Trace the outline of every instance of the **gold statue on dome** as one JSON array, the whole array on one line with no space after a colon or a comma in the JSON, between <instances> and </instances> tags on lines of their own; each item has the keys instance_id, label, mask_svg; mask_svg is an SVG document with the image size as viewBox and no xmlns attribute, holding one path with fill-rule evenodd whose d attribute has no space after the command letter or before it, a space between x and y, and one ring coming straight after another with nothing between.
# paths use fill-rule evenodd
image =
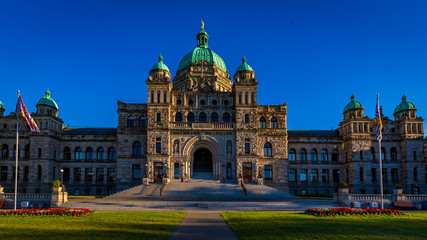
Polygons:
<instances>
[{"instance_id":1,"label":"gold statue on dome","mask_svg":"<svg viewBox=\"0 0 427 240\"><path fill-rule=\"evenodd\" d=\"M202 19L201 20L201 29L204 29L204 23Z\"/></svg>"}]
</instances>

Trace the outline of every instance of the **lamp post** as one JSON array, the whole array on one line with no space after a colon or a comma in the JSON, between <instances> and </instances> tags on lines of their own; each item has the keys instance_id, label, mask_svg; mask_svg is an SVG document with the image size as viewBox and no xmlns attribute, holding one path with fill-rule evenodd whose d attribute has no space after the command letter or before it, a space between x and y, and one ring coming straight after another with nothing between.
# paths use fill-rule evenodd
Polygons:
<instances>
[{"instance_id":1,"label":"lamp post","mask_svg":"<svg viewBox=\"0 0 427 240\"><path fill-rule=\"evenodd\" d=\"M63 175L64 171L61 167L60 171L61 175L61 187L63 187Z\"/></svg>"}]
</instances>

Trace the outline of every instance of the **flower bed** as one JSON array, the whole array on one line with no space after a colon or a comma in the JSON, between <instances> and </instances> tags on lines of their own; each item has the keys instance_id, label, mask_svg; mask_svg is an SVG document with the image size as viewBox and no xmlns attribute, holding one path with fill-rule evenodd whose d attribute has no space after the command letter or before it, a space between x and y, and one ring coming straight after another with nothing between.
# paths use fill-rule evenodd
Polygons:
<instances>
[{"instance_id":1,"label":"flower bed","mask_svg":"<svg viewBox=\"0 0 427 240\"><path fill-rule=\"evenodd\" d=\"M82 217L87 216L95 212L93 211L95 210L83 209L79 209L59 208L49 208L45 209L28 209L16 210L4 211L0 211L0 216L13 216L11 215L18 216L71 216Z\"/></svg>"},{"instance_id":2,"label":"flower bed","mask_svg":"<svg viewBox=\"0 0 427 240\"><path fill-rule=\"evenodd\" d=\"M338 216L355 215L396 215L400 216L401 215L405 215L405 213L399 210L391 209L386 209L364 208L347 208L343 207L341 208L308 208L305 212L305 214L313 215L318 217L327 216L335 216L340 215Z\"/></svg>"}]
</instances>

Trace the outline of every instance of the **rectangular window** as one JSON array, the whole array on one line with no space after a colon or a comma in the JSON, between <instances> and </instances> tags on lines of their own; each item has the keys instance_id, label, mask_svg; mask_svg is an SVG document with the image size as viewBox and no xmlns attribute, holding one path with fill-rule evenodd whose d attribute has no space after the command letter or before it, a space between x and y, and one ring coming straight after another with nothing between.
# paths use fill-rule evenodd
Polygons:
<instances>
[{"instance_id":1,"label":"rectangular window","mask_svg":"<svg viewBox=\"0 0 427 240\"><path fill-rule=\"evenodd\" d=\"M161 113L157 113L157 122L161 122Z\"/></svg>"},{"instance_id":2,"label":"rectangular window","mask_svg":"<svg viewBox=\"0 0 427 240\"><path fill-rule=\"evenodd\" d=\"M29 179L29 166L24 166L24 181L28 181Z\"/></svg>"},{"instance_id":3,"label":"rectangular window","mask_svg":"<svg viewBox=\"0 0 427 240\"><path fill-rule=\"evenodd\" d=\"M388 169L384 168L382 169L383 181L384 182L388 182L387 170Z\"/></svg>"},{"instance_id":4,"label":"rectangular window","mask_svg":"<svg viewBox=\"0 0 427 240\"><path fill-rule=\"evenodd\" d=\"M74 181L81 181L81 168L74 168Z\"/></svg>"},{"instance_id":5,"label":"rectangular window","mask_svg":"<svg viewBox=\"0 0 427 240\"><path fill-rule=\"evenodd\" d=\"M98 181L102 182L104 179L104 169L102 168L96 168L96 181Z\"/></svg>"},{"instance_id":6,"label":"rectangular window","mask_svg":"<svg viewBox=\"0 0 427 240\"><path fill-rule=\"evenodd\" d=\"M417 152L415 151L413 151L413 160L417 160Z\"/></svg>"},{"instance_id":7,"label":"rectangular window","mask_svg":"<svg viewBox=\"0 0 427 240\"><path fill-rule=\"evenodd\" d=\"M251 104L255 104L255 99L253 91L251 94Z\"/></svg>"},{"instance_id":8,"label":"rectangular window","mask_svg":"<svg viewBox=\"0 0 427 240\"><path fill-rule=\"evenodd\" d=\"M269 180L271 180L273 178L272 173L272 165L265 165L264 168L264 179Z\"/></svg>"},{"instance_id":9,"label":"rectangular window","mask_svg":"<svg viewBox=\"0 0 427 240\"><path fill-rule=\"evenodd\" d=\"M311 169L310 178L311 182L318 182L318 169Z\"/></svg>"},{"instance_id":10,"label":"rectangular window","mask_svg":"<svg viewBox=\"0 0 427 240\"><path fill-rule=\"evenodd\" d=\"M359 172L359 179L362 183L364 180L364 168L362 167L360 167Z\"/></svg>"},{"instance_id":11,"label":"rectangular window","mask_svg":"<svg viewBox=\"0 0 427 240\"><path fill-rule=\"evenodd\" d=\"M42 167L43 166L39 165L37 167L37 180L39 180L39 182L42 178Z\"/></svg>"},{"instance_id":12,"label":"rectangular window","mask_svg":"<svg viewBox=\"0 0 427 240\"><path fill-rule=\"evenodd\" d=\"M338 169L333 169L333 182L339 182L340 178L340 170Z\"/></svg>"},{"instance_id":13,"label":"rectangular window","mask_svg":"<svg viewBox=\"0 0 427 240\"><path fill-rule=\"evenodd\" d=\"M239 104L242 104L242 95L243 94L239 93L239 98L238 96L239 100L238 98Z\"/></svg>"},{"instance_id":14,"label":"rectangular window","mask_svg":"<svg viewBox=\"0 0 427 240\"><path fill-rule=\"evenodd\" d=\"M63 168L64 172L63 173L63 178L64 182L67 181L71 180L70 179L70 168Z\"/></svg>"},{"instance_id":15,"label":"rectangular window","mask_svg":"<svg viewBox=\"0 0 427 240\"><path fill-rule=\"evenodd\" d=\"M391 181L394 183L399 182L398 175L398 169L396 168L392 168L391 171Z\"/></svg>"},{"instance_id":16,"label":"rectangular window","mask_svg":"<svg viewBox=\"0 0 427 240\"><path fill-rule=\"evenodd\" d=\"M245 104L248 104L248 93L245 93Z\"/></svg>"},{"instance_id":17,"label":"rectangular window","mask_svg":"<svg viewBox=\"0 0 427 240\"><path fill-rule=\"evenodd\" d=\"M414 168L413 169L413 178L416 183L418 180L418 168L416 167Z\"/></svg>"},{"instance_id":18,"label":"rectangular window","mask_svg":"<svg viewBox=\"0 0 427 240\"><path fill-rule=\"evenodd\" d=\"M249 123L249 114L245 114L245 123Z\"/></svg>"},{"instance_id":19,"label":"rectangular window","mask_svg":"<svg viewBox=\"0 0 427 240\"><path fill-rule=\"evenodd\" d=\"M38 158L41 158L42 156L42 148L38 148Z\"/></svg>"},{"instance_id":20,"label":"rectangular window","mask_svg":"<svg viewBox=\"0 0 427 240\"><path fill-rule=\"evenodd\" d=\"M329 182L329 170L327 169L323 169L322 172L322 182Z\"/></svg>"},{"instance_id":21,"label":"rectangular window","mask_svg":"<svg viewBox=\"0 0 427 240\"><path fill-rule=\"evenodd\" d=\"M376 168L371 168L372 182L377 182L377 173Z\"/></svg>"},{"instance_id":22,"label":"rectangular window","mask_svg":"<svg viewBox=\"0 0 427 240\"><path fill-rule=\"evenodd\" d=\"M303 182L307 182L307 169L301 169L300 172L300 181Z\"/></svg>"},{"instance_id":23,"label":"rectangular window","mask_svg":"<svg viewBox=\"0 0 427 240\"><path fill-rule=\"evenodd\" d=\"M93 177L93 172L92 168L85 168L85 181L92 181Z\"/></svg>"},{"instance_id":24,"label":"rectangular window","mask_svg":"<svg viewBox=\"0 0 427 240\"><path fill-rule=\"evenodd\" d=\"M16 176L15 172L16 174L16 167L13 167L13 180L14 180ZM17 177L19 181L20 178L20 168L18 165L18 176Z\"/></svg>"},{"instance_id":25,"label":"rectangular window","mask_svg":"<svg viewBox=\"0 0 427 240\"><path fill-rule=\"evenodd\" d=\"M160 154L161 152L161 142L156 142L156 153Z\"/></svg>"},{"instance_id":26,"label":"rectangular window","mask_svg":"<svg viewBox=\"0 0 427 240\"><path fill-rule=\"evenodd\" d=\"M250 154L250 143L245 143L245 154Z\"/></svg>"},{"instance_id":27,"label":"rectangular window","mask_svg":"<svg viewBox=\"0 0 427 240\"><path fill-rule=\"evenodd\" d=\"M132 180L137 181L137 180L141 180L142 175L141 166L140 164L132 164Z\"/></svg>"},{"instance_id":28,"label":"rectangular window","mask_svg":"<svg viewBox=\"0 0 427 240\"><path fill-rule=\"evenodd\" d=\"M107 168L107 175L108 179L107 180L111 182L114 182L116 179L116 168Z\"/></svg>"},{"instance_id":29,"label":"rectangular window","mask_svg":"<svg viewBox=\"0 0 427 240\"><path fill-rule=\"evenodd\" d=\"M360 154L360 160L363 160L363 151L361 149Z\"/></svg>"},{"instance_id":30,"label":"rectangular window","mask_svg":"<svg viewBox=\"0 0 427 240\"><path fill-rule=\"evenodd\" d=\"M0 175L1 173L0 180L3 181L7 181L8 175L8 167L6 166L1 166L1 170Z\"/></svg>"},{"instance_id":31,"label":"rectangular window","mask_svg":"<svg viewBox=\"0 0 427 240\"><path fill-rule=\"evenodd\" d=\"M289 172L289 182L296 182L296 169L290 169Z\"/></svg>"},{"instance_id":32,"label":"rectangular window","mask_svg":"<svg viewBox=\"0 0 427 240\"><path fill-rule=\"evenodd\" d=\"M164 93L164 97L163 102L166 103L167 103L167 95L165 91Z\"/></svg>"},{"instance_id":33,"label":"rectangular window","mask_svg":"<svg viewBox=\"0 0 427 240\"><path fill-rule=\"evenodd\" d=\"M74 189L74 195L77 196L79 195L79 189Z\"/></svg>"}]
</instances>

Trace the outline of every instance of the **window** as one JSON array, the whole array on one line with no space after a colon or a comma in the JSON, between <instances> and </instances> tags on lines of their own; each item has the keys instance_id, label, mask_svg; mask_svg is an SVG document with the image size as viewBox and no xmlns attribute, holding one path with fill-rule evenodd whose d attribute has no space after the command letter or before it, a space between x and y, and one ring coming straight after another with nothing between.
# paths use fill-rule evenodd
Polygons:
<instances>
[{"instance_id":1,"label":"window","mask_svg":"<svg viewBox=\"0 0 427 240\"><path fill-rule=\"evenodd\" d=\"M289 172L289 182L296 182L296 169L290 169Z\"/></svg>"},{"instance_id":2,"label":"window","mask_svg":"<svg viewBox=\"0 0 427 240\"><path fill-rule=\"evenodd\" d=\"M317 150L313 149L310 151L310 160L313 162L317 162Z\"/></svg>"},{"instance_id":3,"label":"window","mask_svg":"<svg viewBox=\"0 0 427 240\"><path fill-rule=\"evenodd\" d=\"M268 142L264 144L264 156L269 157L273 156L272 155L272 147L271 143L268 143Z\"/></svg>"},{"instance_id":4,"label":"window","mask_svg":"<svg viewBox=\"0 0 427 240\"><path fill-rule=\"evenodd\" d=\"M201 106L204 106L206 104L205 100L201 100L200 103Z\"/></svg>"},{"instance_id":5,"label":"window","mask_svg":"<svg viewBox=\"0 0 427 240\"><path fill-rule=\"evenodd\" d=\"M260 121L260 128L266 128L266 119L263 117L261 117L259 121Z\"/></svg>"},{"instance_id":6,"label":"window","mask_svg":"<svg viewBox=\"0 0 427 240\"><path fill-rule=\"evenodd\" d=\"M363 150L360 150L359 155L360 160L363 160Z\"/></svg>"},{"instance_id":7,"label":"window","mask_svg":"<svg viewBox=\"0 0 427 240\"><path fill-rule=\"evenodd\" d=\"M156 121L159 122L161 122L161 113L157 113Z\"/></svg>"},{"instance_id":8,"label":"window","mask_svg":"<svg viewBox=\"0 0 427 240\"><path fill-rule=\"evenodd\" d=\"M102 182L104 179L104 169L102 168L96 168L96 181L98 181Z\"/></svg>"},{"instance_id":9,"label":"window","mask_svg":"<svg viewBox=\"0 0 427 240\"><path fill-rule=\"evenodd\" d=\"M231 140L227 140L226 145L226 154L232 154L232 141Z\"/></svg>"},{"instance_id":10,"label":"window","mask_svg":"<svg viewBox=\"0 0 427 240\"><path fill-rule=\"evenodd\" d=\"M381 159L383 160L387 160L385 159L386 153L385 155L386 151L386 150L383 146L381 149Z\"/></svg>"},{"instance_id":11,"label":"window","mask_svg":"<svg viewBox=\"0 0 427 240\"><path fill-rule=\"evenodd\" d=\"M338 169L333 169L333 182L339 182L340 178L340 170Z\"/></svg>"},{"instance_id":12,"label":"window","mask_svg":"<svg viewBox=\"0 0 427 240\"><path fill-rule=\"evenodd\" d=\"M42 166L41 165L37 165L37 180L39 180L39 182L42 178ZM19 171L19 168L18 169Z\"/></svg>"},{"instance_id":13,"label":"window","mask_svg":"<svg viewBox=\"0 0 427 240\"><path fill-rule=\"evenodd\" d=\"M255 104L255 101L254 94L252 91L251 96L251 103L254 104Z\"/></svg>"},{"instance_id":14,"label":"window","mask_svg":"<svg viewBox=\"0 0 427 240\"><path fill-rule=\"evenodd\" d=\"M307 169L301 169L300 172L300 181L303 182L307 182Z\"/></svg>"},{"instance_id":15,"label":"window","mask_svg":"<svg viewBox=\"0 0 427 240\"><path fill-rule=\"evenodd\" d=\"M30 156L30 146L28 143L25 147L24 152L25 150L24 156L25 158L29 158Z\"/></svg>"},{"instance_id":16,"label":"window","mask_svg":"<svg viewBox=\"0 0 427 240\"><path fill-rule=\"evenodd\" d=\"M42 156L42 148L38 148L38 158L41 158ZM19 150L18 148L18 152L19 153ZM15 150L14 153L15 155ZM18 154L18 156L20 155Z\"/></svg>"},{"instance_id":17,"label":"window","mask_svg":"<svg viewBox=\"0 0 427 240\"><path fill-rule=\"evenodd\" d=\"M138 141L133 143L132 151L132 155L137 156L141 156L142 154L141 143Z\"/></svg>"},{"instance_id":18,"label":"window","mask_svg":"<svg viewBox=\"0 0 427 240\"><path fill-rule=\"evenodd\" d=\"M288 153L288 161L295 161L296 159L296 153L295 149L290 149Z\"/></svg>"},{"instance_id":19,"label":"window","mask_svg":"<svg viewBox=\"0 0 427 240\"><path fill-rule=\"evenodd\" d=\"M270 124L271 126L270 127L274 129L275 129L279 126L277 124L277 120L274 116L271 120Z\"/></svg>"},{"instance_id":20,"label":"window","mask_svg":"<svg viewBox=\"0 0 427 240\"><path fill-rule=\"evenodd\" d=\"M79 147L78 146L75 150L75 160L81 160L82 158L82 149Z\"/></svg>"},{"instance_id":21,"label":"window","mask_svg":"<svg viewBox=\"0 0 427 240\"><path fill-rule=\"evenodd\" d=\"M225 100L224 103L225 106L228 106L229 105L229 101L227 100Z\"/></svg>"},{"instance_id":22,"label":"window","mask_svg":"<svg viewBox=\"0 0 427 240\"><path fill-rule=\"evenodd\" d=\"M383 182L388 182L388 178L387 173L388 172L386 168L383 168L382 171L383 178Z\"/></svg>"},{"instance_id":23,"label":"window","mask_svg":"<svg viewBox=\"0 0 427 240\"><path fill-rule=\"evenodd\" d=\"M231 118L229 112L228 114L227 112L223 114L223 122L231 122Z\"/></svg>"},{"instance_id":24,"label":"window","mask_svg":"<svg viewBox=\"0 0 427 240\"><path fill-rule=\"evenodd\" d=\"M177 114L176 112L175 118L175 122L182 122L182 113L178 112Z\"/></svg>"},{"instance_id":25,"label":"window","mask_svg":"<svg viewBox=\"0 0 427 240\"><path fill-rule=\"evenodd\" d=\"M67 181L67 182L70 181L70 168L63 168L64 172L63 171L63 176L64 182Z\"/></svg>"},{"instance_id":26,"label":"window","mask_svg":"<svg viewBox=\"0 0 427 240\"><path fill-rule=\"evenodd\" d=\"M372 147L371 146L370 153L370 160L375 160L376 159L375 154L375 149Z\"/></svg>"},{"instance_id":27,"label":"window","mask_svg":"<svg viewBox=\"0 0 427 240\"><path fill-rule=\"evenodd\" d=\"M1 166L0 171L0 180L3 181L7 181L8 175L8 167L6 166Z\"/></svg>"},{"instance_id":28,"label":"window","mask_svg":"<svg viewBox=\"0 0 427 240\"><path fill-rule=\"evenodd\" d=\"M116 151L114 147L112 147L108 149L108 160L115 160L116 158Z\"/></svg>"},{"instance_id":29,"label":"window","mask_svg":"<svg viewBox=\"0 0 427 240\"><path fill-rule=\"evenodd\" d=\"M199 122L206 122L207 118L206 119L206 114L203 112L202 111L199 115Z\"/></svg>"},{"instance_id":30,"label":"window","mask_svg":"<svg viewBox=\"0 0 427 240\"><path fill-rule=\"evenodd\" d=\"M85 181L92 181L93 177L93 172L92 168L85 168Z\"/></svg>"},{"instance_id":31,"label":"window","mask_svg":"<svg viewBox=\"0 0 427 240\"><path fill-rule=\"evenodd\" d=\"M191 106L194 104L194 101L190 99L188 102L188 105Z\"/></svg>"},{"instance_id":32,"label":"window","mask_svg":"<svg viewBox=\"0 0 427 240\"><path fill-rule=\"evenodd\" d=\"M157 103L160 103L161 96L160 95L160 91L157 91Z\"/></svg>"},{"instance_id":33,"label":"window","mask_svg":"<svg viewBox=\"0 0 427 240\"><path fill-rule=\"evenodd\" d=\"M271 180L273 178L272 173L272 165L265 165L264 168L264 179L269 180Z\"/></svg>"},{"instance_id":34,"label":"window","mask_svg":"<svg viewBox=\"0 0 427 240\"><path fill-rule=\"evenodd\" d=\"M373 182L377 182L377 173L376 168L371 168L372 183Z\"/></svg>"},{"instance_id":35,"label":"window","mask_svg":"<svg viewBox=\"0 0 427 240\"><path fill-rule=\"evenodd\" d=\"M112 182L114 182L116 179L116 168L107 168L107 181Z\"/></svg>"},{"instance_id":36,"label":"window","mask_svg":"<svg viewBox=\"0 0 427 240\"><path fill-rule=\"evenodd\" d=\"M310 181L313 182L318 182L318 169L311 169L310 176Z\"/></svg>"},{"instance_id":37,"label":"window","mask_svg":"<svg viewBox=\"0 0 427 240\"><path fill-rule=\"evenodd\" d=\"M145 116L141 116L139 119L138 126L141 127L146 127L146 117Z\"/></svg>"},{"instance_id":38,"label":"window","mask_svg":"<svg viewBox=\"0 0 427 240\"><path fill-rule=\"evenodd\" d=\"M245 154L250 154L250 139L245 139Z\"/></svg>"},{"instance_id":39,"label":"window","mask_svg":"<svg viewBox=\"0 0 427 240\"><path fill-rule=\"evenodd\" d=\"M244 118L245 123L249 123L249 114L245 114L245 120Z\"/></svg>"},{"instance_id":40,"label":"window","mask_svg":"<svg viewBox=\"0 0 427 240\"><path fill-rule=\"evenodd\" d=\"M362 167L360 167L359 172L359 178L360 182L363 182L364 180L364 168Z\"/></svg>"},{"instance_id":41,"label":"window","mask_svg":"<svg viewBox=\"0 0 427 240\"><path fill-rule=\"evenodd\" d=\"M1 157L4 158L8 158L9 156L8 146L7 145L3 145L2 148Z\"/></svg>"},{"instance_id":42,"label":"window","mask_svg":"<svg viewBox=\"0 0 427 240\"><path fill-rule=\"evenodd\" d=\"M151 91L151 103L154 103L154 91Z\"/></svg>"},{"instance_id":43,"label":"window","mask_svg":"<svg viewBox=\"0 0 427 240\"><path fill-rule=\"evenodd\" d=\"M390 150L390 160L394 161L397 160L397 152L395 147L392 147Z\"/></svg>"},{"instance_id":44,"label":"window","mask_svg":"<svg viewBox=\"0 0 427 240\"><path fill-rule=\"evenodd\" d=\"M167 95L166 91L164 91L163 98L163 102L166 103L167 103Z\"/></svg>"},{"instance_id":45,"label":"window","mask_svg":"<svg viewBox=\"0 0 427 240\"><path fill-rule=\"evenodd\" d=\"M413 160L417 160L417 152L415 151L413 151Z\"/></svg>"},{"instance_id":46,"label":"window","mask_svg":"<svg viewBox=\"0 0 427 240\"><path fill-rule=\"evenodd\" d=\"M90 147L86 149L86 160L93 160L94 158L93 151L94 150Z\"/></svg>"},{"instance_id":47,"label":"window","mask_svg":"<svg viewBox=\"0 0 427 240\"><path fill-rule=\"evenodd\" d=\"M300 161L306 161L307 159L306 150L305 149L301 149L300 151L299 158Z\"/></svg>"},{"instance_id":48,"label":"window","mask_svg":"<svg viewBox=\"0 0 427 240\"><path fill-rule=\"evenodd\" d=\"M27 181L28 181L29 177L29 166L24 166L24 179L22 180Z\"/></svg>"},{"instance_id":49,"label":"window","mask_svg":"<svg viewBox=\"0 0 427 240\"><path fill-rule=\"evenodd\" d=\"M332 152L332 161L334 162L338 162L339 158L339 154L337 149L334 149Z\"/></svg>"},{"instance_id":50,"label":"window","mask_svg":"<svg viewBox=\"0 0 427 240\"><path fill-rule=\"evenodd\" d=\"M71 151L69 147L65 147L64 150L63 156L64 160L71 160Z\"/></svg>"},{"instance_id":51,"label":"window","mask_svg":"<svg viewBox=\"0 0 427 240\"><path fill-rule=\"evenodd\" d=\"M211 114L211 122L218 122L219 121L218 118L218 114L215 112Z\"/></svg>"},{"instance_id":52,"label":"window","mask_svg":"<svg viewBox=\"0 0 427 240\"><path fill-rule=\"evenodd\" d=\"M132 164L132 179L133 181L137 181L141 180L142 175L141 166L140 164Z\"/></svg>"},{"instance_id":53,"label":"window","mask_svg":"<svg viewBox=\"0 0 427 240\"><path fill-rule=\"evenodd\" d=\"M416 183L418 180L418 168L416 167L414 168L413 169L413 179Z\"/></svg>"},{"instance_id":54,"label":"window","mask_svg":"<svg viewBox=\"0 0 427 240\"><path fill-rule=\"evenodd\" d=\"M239 104L242 104L242 93L239 93L238 100Z\"/></svg>"},{"instance_id":55,"label":"window","mask_svg":"<svg viewBox=\"0 0 427 240\"><path fill-rule=\"evenodd\" d=\"M134 118L133 116L129 116L127 119L127 126L130 127L134 127L134 121L135 123Z\"/></svg>"},{"instance_id":56,"label":"window","mask_svg":"<svg viewBox=\"0 0 427 240\"><path fill-rule=\"evenodd\" d=\"M183 102L179 99L178 99L176 104L179 105L183 104L181 103Z\"/></svg>"},{"instance_id":57,"label":"window","mask_svg":"<svg viewBox=\"0 0 427 240\"><path fill-rule=\"evenodd\" d=\"M326 149L323 149L321 152L321 162L327 162L328 160L328 153Z\"/></svg>"},{"instance_id":58,"label":"window","mask_svg":"<svg viewBox=\"0 0 427 240\"><path fill-rule=\"evenodd\" d=\"M213 100L212 103L212 105L216 106L217 104L217 100Z\"/></svg>"},{"instance_id":59,"label":"window","mask_svg":"<svg viewBox=\"0 0 427 240\"><path fill-rule=\"evenodd\" d=\"M245 104L248 104L248 94L246 91L245 96Z\"/></svg>"},{"instance_id":60,"label":"window","mask_svg":"<svg viewBox=\"0 0 427 240\"><path fill-rule=\"evenodd\" d=\"M322 182L329 182L329 170L327 169L323 169L322 172Z\"/></svg>"},{"instance_id":61,"label":"window","mask_svg":"<svg viewBox=\"0 0 427 240\"><path fill-rule=\"evenodd\" d=\"M161 153L161 138L156 138L156 153L159 154Z\"/></svg>"},{"instance_id":62,"label":"window","mask_svg":"<svg viewBox=\"0 0 427 240\"><path fill-rule=\"evenodd\" d=\"M188 112L187 118L187 122L194 122L194 113L190 112L189 114Z\"/></svg>"},{"instance_id":63,"label":"window","mask_svg":"<svg viewBox=\"0 0 427 240\"><path fill-rule=\"evenodd\" d=\"M396 168L392 168L391 171L391 181L394 183L399 182L398 175L398 169Z\"/></svg>"},{"instance_id":64,"label":"window","mask_svg":"<svg viewBox=\"0 0 427 240\"><path fill-rule=\"evenodd\" d=\"M74 181L81 181L81 168L74 168Z\"/></svg>"},{"instance_id":65,"label":"window","mask_svg":"<svg viewBox=\"0 0 427 240\"><path fill-rule=\"evenodd\" d=\"M99 149L98 147L97 154L97 159L100 160L104 160L105 158L104 148L100 147Z\"/></svg>"}]
</instances>

